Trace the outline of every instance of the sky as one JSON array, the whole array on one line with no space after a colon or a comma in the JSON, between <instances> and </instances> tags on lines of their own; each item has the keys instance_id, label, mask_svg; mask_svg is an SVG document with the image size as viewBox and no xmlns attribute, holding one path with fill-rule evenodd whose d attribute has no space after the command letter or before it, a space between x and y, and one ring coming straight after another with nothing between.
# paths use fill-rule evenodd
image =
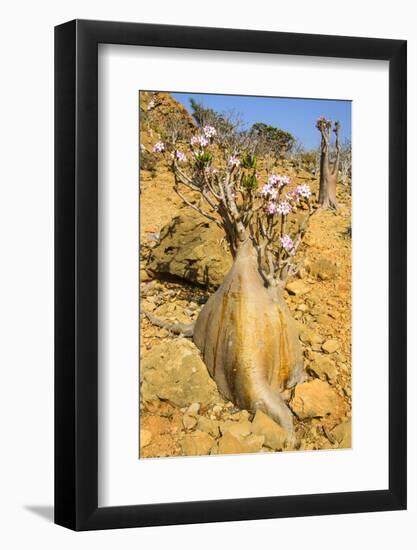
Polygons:
<instances>
[{"instance_id":1,"label":"sky","mask_svg":"<svg viewBox=\"0 0 417 550\"><path fill-rule=\"evenodd\" d=\"M297 137L306 149L310 149L318 147L320 143L320 133L315 127L316 119L323 115L332 121L339 120L341 124L340 137L341 144L347 139L351 140L351 101L337 100L279 98L248 96L205 94L171 93L174 98L180 102L190 111L190 97L202 104L219 112L226 112L232 110L240 115L248 127L257 122L262 122L282 129Z\"/></svg>"}]
</instances>

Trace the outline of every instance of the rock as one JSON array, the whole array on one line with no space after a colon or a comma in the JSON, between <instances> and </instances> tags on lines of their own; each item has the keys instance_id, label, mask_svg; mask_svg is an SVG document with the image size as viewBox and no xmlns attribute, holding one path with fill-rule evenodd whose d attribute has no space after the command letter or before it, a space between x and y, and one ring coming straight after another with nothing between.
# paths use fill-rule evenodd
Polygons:
<instances>
[{"instance_id":1,"label":"rock","mask_svg":"<svg viewBox=\"0 0 417 550\"><path fill-rule=\"evenodd\" d=\"M155 346L143 359L140 366L141 382L141 397L144 402L151 401L158 398L163 400L167 400L179 407L187 407L197 402L204 406L208 406L221 400L216 384L210 376L197 348L190 340L178 338Z\"/></svg>"},{"instance_id":2,"label":"rock","mask_svg":"<svg viewBox=\"0 0 417 550\"><path fill-rule=\"evenodd\" d=\"M251 433L252 425L248 420L246 420L235 422L234 420L225 422L219 426L220 430L223 435L228 432L237 437L242 438L247 436Z\"/></svg>"},{"instance_id":3,"label":"rock","mask_svg":"<svg viewBox=\"0 0 417 550\"><path fill-rule=\"evenodd\" d=\"M226 432L220 439L218 443L218 454L231 454L250 453L259 451L262 447L263 441L263 437L255 436L250 436L246 439L242 439L235 436L229 432Z\"/></svg>"},{"instance_id":4,"label":"rock","mask_svg":"<svg viewBox=\"0 0 417 550\"><path fill-rule=\"evenodd\" d=\"M329 354L333 353L339 349L340 345L340 344L336 339L332 339L325 341L322 345L322 350Z\"/></svg>"},{"instance_id":5,"label":"rock","mask_svg":"<svg viewBox=\"0 0 417 550\"><path fill-rule=\"evenodd\" d=\"M333 325L333 321L332 319L329 315L325 314L320 314L316 315L316 322L321 325L328 327Z\"/></svg>"},{"instance_id":6,"label":"rock","mask_svg":"<svg viewBox=\"0 0 417 550\"><path fill-rule=\"evenodd\" d=\"M307 265L306 268L310 275L322 280L328 280L333 278L337 275L338 269L336 265L329 260L325 259L320 259Z\"/></svg>"},{"instance_id":7,"label":"rock","mask_svg":"<svg viewBox=\"0 0 417 550\"><path fill-rule=\"evenodd\" d=\"M248 452L257 452L261 450L264 444L265 440L265 436L261 435L258 435L252 434L245 438L244 442L245 444L248 448Z\"/></svg>"},{"instance_id":8,"label":"rock","mask_svg":"<svg viewBox=\"0 0 417 550\"><path fill-rule=\"evenodd\" d=\"M309 357L312 361L309 366L309 370L313 371L320 379L324 381L328 380L331 381L336 379L338 372L334 362L330 358L319 353L310 352Z\"/></svg>"},{"instance_id":9,"label":"rock","mask_svg":"<svg viewBox=\"0 0 417 550\"><path fill-rule=\"evenodd\" d=\"M263 444L275 450L281 449L284 447L287 437L287 433L281 426L260 410L257 410L252 424L252 433L256 435L263 435L265 439Z\"/></svg>"},{"instance_id":10,"label":"rock","mask_svg":"<svg viewBox=\"0 0 417 550\"><path fill-rule=\"evenodd\" d=\"M243 409L230 415L230 419L234 421L249 420L250 418L250 413L246 410Z\"/></svg>"},{"instance_id":11,"label":"rock","mask_svg":"<svg viewBox=\"0 0 417 550\"><path fill-rule=\"evenodd\" d=\"M148 272L169 274L177 276L190 281L215 288L219 286L232 264L231 254L222 244L225 235L217 225L210 223L197 213L187 212L176 217L161 230L159 241L152 251L146 268Z\"/></svg>"},{"instance_id":12,"label":"rock","mask_svg":"<svg viewBox=\"0 0 417 550\"><path fill-rule=\"evenodd\" d=\"M220 405L216 404L213 408L212 411L215 416L219 417L223 411L223 407Z\"/></svg>"},{"instance_id":13,"label":"rock","mask_svg":"<svg viewBox=\"0 0 417 550\"><path fill-rule=\"evenodd\" d=\"M140 432L140 448L142 448L150 444L150 443L152 439L152 435L151 431L145 429L141 429Z\"/></svg>"},{"instance_id":14,"label":"rock","mask_svg":"<svg viewBox=\"0 0 417 550\"><path fill-rule=\"evenodd\" d=\"M193 402L187 410L187 413L188 415L196 417L198 415L200 408L200 403L196 402L194 404Z\"/></svg>"},{"instance_id":15,"label":"rock","mask_svg":"<svg viewBox=\"0 0 417 550\"><path fill-rule=\"evenodd\" d=\"M293 295L300 296L310 292L311 288L304 281L300 280L296 280L291 282L286 285L286 288L289 293Z\"/></svg>"},{"instance_id":16,"label":"rock","mask_svg":"<svg viewBox=\"0 0 417 550\"><path fill-rule=\"evenodd\" d=\"M183 455L188 456L192 456L205 455L209 454L212 447L214 443L214 439L210 435L205 432L201 431L196 431L189 434L184 435L181 441L181 446Z\"/></svg>"},{"instance_id":17,"label":"rock","mask_svg":"<svg viewBox=\"0 0 417 550\"><path fill-rule=\"evenodd\" d=\"M148 299L144 299L141 303L141 310L148 313L152 313L155 310L156 306L154 302Z\"/></svg>"},{"instance_id":18,"label":"rock","mask_svg":"<svg viewBox=\"0 0 417 550\"><path fill-rule=\"evenodd\" d=\"M351 434L352 428L351 423L351 419L349 419L336 426L331 432L331 434L338 443L339 448L352 448Z\"/></svg>"},{"instance_id":19,"label":"rock","mask_svg":"<svg viewBox=\"0 0 417 550\"><path fill-rule=\"evenodd\" d=\"M296 386L293 397L289 405L298 418L302 419L319 417L323 417L330 415L340 418L345 415L346 405L344 401L335 390L330 387L328 383L317 379L312 381L303 383Z\"/></svg>"},{"instance_id":20,"label":"rock","mask_svg":"<svg viewBox=\"0 0 417 550\"><path fill-rule=\"evenodd\" d=\"M208 433L214 437L216 438L220 435L219 428L219 422L207 418L203 416L198 417L197 429L199 430Z\"/></svg>"},{"instance_id":21,"label":"rock","mask_svg":"<svg viewBox=\"0 0 417 550\"><path fill-rule=\"evenodd\" d=\"M193 428L197 425L197 419L193 416L188 415L190 414L185 414L182 419L183 425L185 429L189 430Z\"/></svg>"},{"instance_id":22,"label":"rock","mask_svg":"<svg viewBox=\"0 0 417 550\"><path fill-rule=\"evenodd\" d=\"M307 325L300 324L299 327L299 334L300 340L304 343L308 345L321 344L324 340L324 338L320 335L316 333L306 326Z\"/></svg>"},{"instance_id":23,"label":"rock","mask_svg":"<svg viewBox=\"0 0 417 550\"><path fill-rule=\"evenodd\" d=\"M145 269L140 269L140 282L146 282L150 280L151 278Z\"/></svg>"}]
</instances>

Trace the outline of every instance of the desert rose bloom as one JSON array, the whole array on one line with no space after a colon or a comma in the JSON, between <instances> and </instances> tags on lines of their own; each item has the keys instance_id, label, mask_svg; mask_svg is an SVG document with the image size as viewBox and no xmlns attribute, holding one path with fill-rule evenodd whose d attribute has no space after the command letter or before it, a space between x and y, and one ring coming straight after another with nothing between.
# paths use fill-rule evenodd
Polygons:
<instances>
[{"instance_id":1,"label":"desert rose bloom","mask_svg":"<svg viewBox=\"0 0 417 550\"><path fill-rule=\"evenodd\" d=\"M292 249L294 245L294 244L291 238L286 234L284 234L280 239L281 243L283 248L288 251Z\"/></svg>"},{"instance_id":2,"label":"desert rose bloom","mask_svg":"<svg viewBox=\"0 0 417 550\"><path fill-rule=\"evenodd\" d=\"M213 126L207 125L205 127L204 125L203 132L204 136L209 139L214 137L217 133L216 129Z\"/></svg>"},{"instance_id":3,"label":"desert rose bloom","mask_svg":"<svg viewBox=\"0 0 417 550\"><path fill-rule=\"evenodd\" d=\"M308 198L312 195L309 185L305 184L304 184L296 187L296 190L295 190L299 197Z\"/></svg>"},{"instance_id":4,"label":"desert rose bloom","mask_svg":"<svg viewBox=\"0 0 417 550\"><path fill-rule=\"evenodd\" d=\"M269 215L273 215L277 213L277 204L271 201L265 206L266 211Z\"/></svg>"},{"instance_id":5,"label":"desert rose bloom","mask_svg":"<svg viewBox=\"0 0 417 550\"><path fill-rule=\"evenodd\" d=\"M237 156L233 155L229 157L229 165L236 167L238 167L240 165L240 161Z\"/></svg>"},{"instance_id":6,"label":"desert rose bloom","mask_svg":"<svg viewBox=\"0 0 417 550\"><path fill-rule=\"evenodd\" d=\"M154 145L153 150L154 152L161 153L165 151L165 145L162 141L158 142Z\"/></svg>"},{"instance_id":7,"label":"desert rose bloom","mask_svg":"<svg viewBox=\"0 0 417 550\"><path fill-rule=\"evenodd\" d=\"M278 191L273 187L269 184L266 184L261 188L260 193L264 198L268 197L269 198L274 199L278 196Z\"/></svg>"},{"instance_id":8,"label":"desert rose bloom","mask_svg":"<svg viewBox=\"0 0 417 550\"><path fill-rule=\"evenodd\" d=\"M288 201L282 201L281 202L277 204L277 213L284 215L288 215L291 212L292 208Z\"/></svg>"},{"instance_id":9,"label":"desert rose bloom","mask_svg":"<svg viewBox=\"0 0 417 550\"><path fill-rule=\"evenodd\" d=\"M291 180L288 176L283 176L273 174L273 175L269 176L268 180L268 184L272 186L276 186L280 188L284 186L289 184Z\"/></svg>"},{"instance_id":10,"label":"desert rose bloom","mask_svg":"<svg viewBox=\"0 0 417 550\"><path fill-rule=\"evenodd\" d=\"M192 136L190 142L192 146L199 146L202 148L206 147L208 144L209 143L206 137L199 135L195 135L197 136Z\"/></svg>"},{"instance_id":11,"label":"desert rose bloom","mask_svg":"<svg viewBox=\"0 0 417 550\"><path fill-rule=\"evenodd\" d=\"M181 151L177 150L176 149L175 154L176 159L180 161L181 162L185 162L187 159L186 155Z\"/></svg>"}]
</instances>

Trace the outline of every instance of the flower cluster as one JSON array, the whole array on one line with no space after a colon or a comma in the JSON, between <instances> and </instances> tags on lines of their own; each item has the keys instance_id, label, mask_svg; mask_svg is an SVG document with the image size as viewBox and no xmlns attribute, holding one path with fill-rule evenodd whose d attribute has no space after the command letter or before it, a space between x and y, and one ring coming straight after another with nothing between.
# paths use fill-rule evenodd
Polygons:
<instances>
[{"instance_id":1,"label":"flower cluster","mask_svg":"<svg viewBox=\"0 0 417 550\"><path fill-rule=\"evenodd\" d=\"M175 157L178 161L182 162L186 162L187 158L185 154L181 151L177 150L175 152Z\"/></svg>"},{"instance_id":2,"label":"flower cluster","mask_svg":"<svg viewBox=\"0 0 417 550\"><path fill-rule=\"evenodd\" d=\"M275 215L277 212L277 205L275 202L271 201L269 202L268 202L265 208L266 212L270 215Z\"/></svg>"},{"instance_id":3,"label":"flower cluster","mask_svg":"<svg viewBox=\"0 0 417 550\"><path fill-rule=\"evenodd\" d=\"M270 184L266 184L261 188L260 193L262 197L267 198L276 199L278 195L278 190Z\"/></svg>"},{"instance_id":4,"label":"flower cluster","mask_svg":"<svg viewBox=\"0 0 417 550\"><path fill-rule=\"evenodd\" d=\"M213 126L207 125L205 127L204 125L203 132L204 136L208 139L211 139L215 137L217 133L216 129Z\"/></svg>"},{"instance_id":5,"label":"flower cluster","mask_svg":"<svg viewBox=\"0 0 417 550\"><path fill-rule=\"evenodd\" d=\"M285 234L279 238L282 246L286 251L290 251L293 248L294 244L292 239L286 234Z\"/></svg>"},{"instance_id":6,"label":"flower cluster","mask_svg":"<svg viewBox=\"0 0 417 550\"><path fill-rule=\"evenodd\" d=\"M190 142L192 147L198 146L201 148L202 148L206 147L209 143L208 139L203 135L194 135L196 136L192 136Z\"/></svg>"},{"instance_id":7,"label":"flower cluster","mask_svg":"<svg viewBox=\"0 0 417 550\"><path fill-rule=\"evenodd\" d=\"M165 144L162 142L160 141L156 143L153 148L153 152L161 153L165 151Z\"/></svg>"},{"instance_id":8,"label":"flower cluster","mask_svg":"<svg viewBox=\"0 0 417 550\"><path fill-rule=\"evenodd\" d=\"M234 167L238 167L240 165L240 161L237 156L233 155L229 157L229 161L228 161L230 166Z\"/></svg>"},{"instance_id":9,"label":"flower cluster","mask_svg":"<svg viewBox=\"0 0 417 550\"><path fill-rule=\"evenodd\" d=\"M291 180L288 176L284 176L278 175L272 174L274 175L269 176L268 180L268 184L271 186L276 186L279 188L289 184Z\"/></svg>"},{"instance_id":10,"label":"flower cluster","mask_svg":"<svg viewBox=\"0 0 417 550\"><path fill-rule=\"evenodd\" d=\"M272 200L271 200L266 204L265 209L268 215L273 215L277 214L286 216L287 215L292 211L292 208L289 202L285 201L276 202Z\"/></svg>"},{"instance_id":11,"label":"flower cluster","mask_svg":"<svg viewBox=\"0 0 417 550\"><path fill-rule=\"evenodd\" d=\"M280 201L277 205L277 212L278 214L287 215L291 212L292 208L289 202L285 201Z\"/></svg>"},{"instance_id":12,"label":"flower cluster","mask_svg":"<svg viewBox=\"0 0 417 550\"><path fill-rule=\"evenodd\" d=\"M305 184L301 185L298 185L295 190L296 194L300 197L308 199L312 194L309 185Z\"/></svg>"}]
</instances>

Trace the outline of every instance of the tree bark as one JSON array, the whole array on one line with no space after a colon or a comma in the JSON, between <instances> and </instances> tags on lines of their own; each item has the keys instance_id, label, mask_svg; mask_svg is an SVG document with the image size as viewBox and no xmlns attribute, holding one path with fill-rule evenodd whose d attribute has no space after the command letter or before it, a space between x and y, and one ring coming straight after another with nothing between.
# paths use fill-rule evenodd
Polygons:
<instances>
[{"instance_id":1,"label":"tree bark","mask_svg":"<svg viewBox=\"0 0 417 550\"><path fill-rule=\"evenodd\" d=\"M329 159L330 137L330 126L325 124L318 127L322 136L321 144L320 165L320 174L319 197L318 201L322 208L331 209L337 209L338 207L336 196L338 175L340 160L340 153L339 134L340 126L339 121L335 123L334 131L336 135L336 159L332 166Z\"/></svg>"},{"instance_id":2,"label":"tree bark","mask_svg":"<svg viewBox=\"0 0 417 550\"><path fill-rule=\"evenodd\" d=\"M238 248L234 263L219 289L212 295L203 308L196 322L194 332L194 342L201 351L205 363L223 395L240 407L250 410L260 409L276 420L287 430L290 440L294 441L292 414L281 395L284 390L302 381L304 374L302 353L296 326L282 295L282 288L278 286L266 287L258 269L257 252L251 240L247 238Z\"/></svg>"}]
</instances>

